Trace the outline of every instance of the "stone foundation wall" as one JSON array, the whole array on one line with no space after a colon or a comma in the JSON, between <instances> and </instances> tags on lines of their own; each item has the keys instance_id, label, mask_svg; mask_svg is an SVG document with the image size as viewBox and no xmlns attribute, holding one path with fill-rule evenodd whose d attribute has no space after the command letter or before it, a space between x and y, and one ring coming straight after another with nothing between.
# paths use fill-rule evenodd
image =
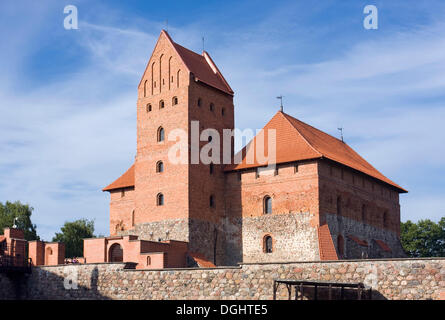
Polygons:
<instances>
[{"instance_id":1,"label":"stone foundation wall","mask_svg":"<svg viewBox=\"0 0 445 320\"><path fill-rule=\"evenodd\" d=\"M4 273L0 273L0 300L8 300L15 299L16 297L16 286L13 279L9 277L5 274Z\"/></svg>"},{"instance_id":2,"label":"stone foundation wall","mask_svg":"<svg viewBox=\"0 0 445 320\"><path fill-rule=\"evenodd\" d=\"M373 287L374 299L438 299L445 293L445 258L429 259L367 260L359 260L324 262L310 262L245 264L240 267L232 267L205 269L135 270L125 269L125 263L104 264L92 264L68 266L52 266L34 268L32 274L28 275L24 284L27 290L22 290L24 299L272 299L273 295L272 285L274 279L300 279L345 282L362 282ZM78 289L64 289L64 281L74 277L78 282ZM278 294L278 298L287 300L287 290L282 286Z\"/></svg>"},{"instance_id":3,"label":"stone foundation wall","mask_svg":"<svg viewBox=\"0 0 445 320\"><path fill-rule=\"evenodd\" d=\"M312 224L313 216L309 213L291 213L275 215L272 214L249 218L244 218L242 223L243 263L258 262L269 262L306 261L314 261L319 259L319 252L317 228ZM273 240L273 252L267 254L263 250L263 237L269 234Z\"/></svg>"},{"instance_id":4,"label":"stone foundation wall","mask_svg":"<svg viewBox=\"0 0 445 320\"><path fill-rule=\"evenodd\" d=\"M127 230L118 232L118 235L134 235L138 236L142 240L147 240L156 241L159 239L164 240L168 240L189 241L188 237L189 235L189 228L188 219L172 219L168 220L165 220L154 222L138 224L134 226L134 228Z\"/></svg>"},{"instance_id":5,"label":"stone foundation wall","mask_svg":"<svg viewBox=\"0 0 445 320\"><path fill-rule=\"evenodd\" d=\"M406 257L402 247L400 241L395 232L386 229L380 228L345 217L334 214L326 214L326 221L330 230L334 244L338 253L338 244L337 237L341 234L344 240L344 258L349 259L359 259L363 257L372 259L387 258L397 258ZM391 252L384 251L374 240L382 240L390 247ZM354 236L359 239L364 240L368 243L368 247L359 245L347 236Z\"/></svg>"}]
</instances>

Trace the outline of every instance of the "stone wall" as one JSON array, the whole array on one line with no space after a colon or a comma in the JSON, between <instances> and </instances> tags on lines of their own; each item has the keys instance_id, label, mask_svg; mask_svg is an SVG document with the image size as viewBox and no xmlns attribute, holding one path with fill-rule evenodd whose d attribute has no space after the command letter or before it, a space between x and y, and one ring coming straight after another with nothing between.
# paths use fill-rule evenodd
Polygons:
<instances>
[{"instance_id":1,"label":"stone wall","mask_svg":"<svg viewBox=\"0 0 445 320\"><path fill-rule=\"evenodd\" d=\"M334 214L326 214L325 217L331 233L334 244L338 253L339 253L338 242L338 236L341 234L344 240L343 258L347 259L376 258L398 258L406 256L401 245L400 240L395 232L393 231L381 228L352 219ZM387 244L391 250L390 252L386 252L377 244L375 240L380 240ZM368 246L362 246L356 243L350 238L351 236L367 242Z\"/></svg>"},{"instance_id":2,"label":"stone wall","mask_svg":"<svg viewBox=\"0 0 445 320\"><path fill-rule=\"evenodd\" d=\"M300 279L345 282L362 282L373 287L374 299L438 299L445 291L445 258L429 259L365 260L358 260L323 262L308 262L245 264L239 267L233 267L202 269L135 270L125 269L127 265L123 263L105 264L92 264L65 266L52 266L34 268L32 274L27 276L25 283L26 290L22 290L24 299L272 299L273 279ZM77 275L78 289L64 290L64 279L68 277L72 278ZM283 299L287 298L287 290L282 286L277 297Z\"/></svg>"},{"instance_id":3,"label":"stone wall","mask_svg":"<svg viewBox=\"0 0 445 320\"><path fill-rule=\"evenodd\" d=\"M0 300L8 300L15 299L16 297L16 287L13 278L9 277L5 274L4 273L0 273Z\"/></svg>"},{"instance_id":4,"label":"stone wall","mask_svg":"<svg viewBox=\"0 0 445 320\"><path fill-rule=\"evenodd\" d=\"M131 229L123 231L118 232L118 235L124 236L125 235L136 235L142 240L158 241L159 239L164 240L168 240L189 241L189 223L188 219L184 218L185 219L167 219L159 221L137 224Z\"/></svg>"},{"instance_id":5,"label":"stone wall","mask_svg":"<svg viewBox=\"0 0 445 320\"><path fill-rule=\"evenodd\" d=\"M242 227L243 243L243 263L258 262L266 262L307 261L319 260L318 234L316 226L312 225L313 216L309 213L288 213L290 214L270 215L265 215L243 219ZM271 236L273 243L273 252L269 253L264 253L264 237L267 235Z\"/></svg>"}]
</instances>

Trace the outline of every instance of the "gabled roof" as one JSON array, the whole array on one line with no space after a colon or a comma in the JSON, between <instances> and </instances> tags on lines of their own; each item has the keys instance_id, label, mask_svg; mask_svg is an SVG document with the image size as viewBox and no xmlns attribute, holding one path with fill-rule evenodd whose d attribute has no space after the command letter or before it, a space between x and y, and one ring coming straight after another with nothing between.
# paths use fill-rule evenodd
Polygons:
<instances>
[{"instance_id":1,"label":"gabled roof","mask_svg":"<svg viewBox=\"0 0 445 320\"><path fill-rule=\"evenodd\" d=\"M344 142L305 123L283 112L279 111L275 115L266 125L262 130L264 137L264 149L268 151L268 129L276 129L276 163L282 163L298 161L321 158L326 158L366 174L390 185L396 188L400 192L407 192L407 191L383 175ZM255 151L253 163L247 163L246 150L256 147L258 134L247 146L240 151L242 154L242 162L238 164L234 164L226 166L225 171L230 171L258 167L268 165L257 161Z\"/></svg>"},{"instance_id":2,"label":"gabled roof","mask_svg":"<svg viewBox=\"0 0 445 320\"><path fill-rule=\"evenodd\" d=\"M331 234L329 228L327 224L324 224L318 228L319 251L320 256L320 260L324 261L329 260L338 260L338 258L334 244L332 240Z\"/></svg>"},{"instance_id":3,"label":"gabled roof","mask_svg":"<svg viewBox=\"0 0 445 320\"><path fill-rule=\"evenodd\" d=\"M117 189L127 188L130 187L134 187L135 182L134 163L127 171L116 180L112 183L103 189L101 190L104 191L109 191Z\"/></svg>"},{"instance_id":4,"label":"gabled roof","mask_svg":"<svg viewBox=\"0 0 445 320\"><path fill-rule=\"evenodd\" d=\"M162 30L159 38L164 35L168 40L190 73L194 74L195 81L199 81L228 94L233 95L233 91L211 58L209 54L205 51L201 54L196 53L174 42L166 30Z\"/></svg>"}]
</instances>

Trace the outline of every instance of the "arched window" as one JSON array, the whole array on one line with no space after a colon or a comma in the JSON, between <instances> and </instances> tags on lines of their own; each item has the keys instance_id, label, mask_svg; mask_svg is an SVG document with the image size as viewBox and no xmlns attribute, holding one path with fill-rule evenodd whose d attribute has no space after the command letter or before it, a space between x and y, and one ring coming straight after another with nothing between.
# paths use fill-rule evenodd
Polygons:
<instances>
[{"instance_id":1,"label":"arched window","mask_svg":"<svg viewBox=\"0 0 445 320\"><path fill-rule=\"evenodd\" d=\"M112 245L109 250L109 262L123 262L123 250L120 244L116 243Z\"/></svg>"},{"instance_id":2,"label":"arched window","mask_svg":"<svg viewBox=\"0 0 445 320\"><path fill-rule=\"evenodd\" d=\"M265 235L263 239L263 252L266 253L272 253L273 251L273 240L271 236L269 235Z\"/></svg>"},{"instance_id":3,"label":"arched window","mask_svg":"<svg viewBox=\"0 0 445 320\"><path fill-rule=\"evenodd\" d=\"M163 128L161 127L159 127L158 130L157 137L157 141L160 142L164 141L165 137L165 132Z\"/></svg>"},{"instance_id":4,"label":"arched window","mask_svg":"<svg viewBox=\"0 0 445 320\"><path fill-rule=\"evenodd\" d=\"M212 208L216 207L215 206L214 197L212 194L209 198L209 206Z\"/></svg>"},{"instance_id":5,"label":"arched window","mask_svg":"<svg viewBox=\"0 0 445 320\"><path fill-rule=\"evenodd\" d=\"M211 135L209 135L208 140L208 142L211 142L213 138Z\"/></svg>"},{"instance_id":6,"label":"arched window","mask_svg":"<svg viewBox=\"0 0 445 320\"><path fill-rule=\"evenodd\" d=\"M209 107L210 111L212 111L213 113L214 109L214 104L212 103L210 103Z\"/></svg>"},{"instance_id":7,"label":"arched window","mask_svg":"<svg viewBox=\"0 0 445 320\"><path fill-rule=\"evenodd\" d=\"M337 246L339 257L340 259L344 257L344 240L342 235L338 235L337 240Z\"/></svg>"},{"instance_id":8,"label":"arched window","mask_svg":"<svg viewBox=\"0 0 445 320\"><path fill-rule=\"evenodd\" d=\"M177 105L178 103L178 98L177 97L173 97L172 100L172 105Z\"/></svg>"},{"instance_id":9,"label":"arched window","mask_svg":"<svg viewBox=\"0 0 445 320\"><path fill-rule=\"evenodd\" d=\"M202 99L200 98L198 98L197 105L199 107L201 107L202 103Z\"/></svg>"},{"instance_id":10,"label":"arched window","mask_svg":"<svg viewBox=\"0 0 445 320\"><path fill-rule=\"evenodd\" d=\"M211 174L213 174L214 168L214 167L213 163L210 163L209 168L210 175Z\"/></svg>"},{"instance_id":11,"label":"arched window","mask_svg":"<svg viewBox=\"0 0 445 320\"><path fill-rule=\"evenodd\" d=\"M383 227L386 228L388 227L388 213L389 212L385 211L383 213Z\"/></svg>"},{"instance_id":12,"label":"arched window","mask_svg":"<svg viewBox=\"0 0 445 320\"><path fill-rule=\"evenodd\" d=\"M338 196L337 199L337 215L341 216L340 215L342 214L342 200L340 196Z\"/></svg>"},{"instance_id":13,"label":"arched window","mask_svg":"<svg viewBox=\"0 0 445 320\"><path fill-rule=\"evenodd\" d=\"M151 257L149 256L148 255L146 264L147 266L151 265Z\"/></svg>"},{"instance_id":14,"label":"arched window","mask_svg":"<svg viewBox=\"0 0 445 320\"><path fill-rule=\"evenodd\" d=\"M159 206L163 206L164 204L164 195L162 193L158 193L157 198L157 205Z\"/></svg>"},{"instance_id":15,"label":"arched window","mask_svg":"<svg viewBox=\"0 0 445 320\"><path fill-rule=\"evenodd\" d=\"M144 85L144 97L148 96L147 95L147 86L148 80L145 80Z\"/></svg>"},{"instance_id":16,"label":"arched window","mask_svg":"<svg viewBox=\"0 0 445 320\"><path fill-rule=\"evenodd\" d=\"M367 209L365 204L362 205L361 216L362 222L365 223L367 222Z\"/></svg>"},{"instance_id":17,"label":"arched window","mask_svg":"<svg viewBox=\"0 0 445 320\"><path fill-rule=\"evenodd\" d=\"M272 198L269 196L265 196L263 200L263 213L266 214L271 214L272 212Z\"/></svg>"},{"instance_id":18,"label":"arched window","mask_svg":"<svg viewBox=\"0 0 445 320\"><path fill-rule=\"evenodd\" d=\"M151 112L152 110L152 105L151 104L147 104L146 108L146 112Z\"/></svg>"},{"instance_id":19,"label":"arched window","mask_svg":"<svg viewBox=\"0 0 445 320\"><path fill-rule=\"evenodd\" d=\"M158 173L162 173L164 170L164 166L162 161L158 161L156 165L156 172Z\"/></svg>"},{"instance_id":20,"label":"arched window","mask_svg":"<svg viewBox=\"0 0 445 320\"><path fill-rule=\"evenodd\" d=\"M226 115L225 114L225 108L222 108L221 111L222 116Z\"/></svg>"},{"instance_id":21,"label":"arched window","mask_svg":"<svg viewBox=\"0 0 445 320\"><path fill-rule=\"evenodd\" d=\"M163 100L160 100L159 105L159 109L163 109L165 105Z\"/></svg>"}]
</instances>

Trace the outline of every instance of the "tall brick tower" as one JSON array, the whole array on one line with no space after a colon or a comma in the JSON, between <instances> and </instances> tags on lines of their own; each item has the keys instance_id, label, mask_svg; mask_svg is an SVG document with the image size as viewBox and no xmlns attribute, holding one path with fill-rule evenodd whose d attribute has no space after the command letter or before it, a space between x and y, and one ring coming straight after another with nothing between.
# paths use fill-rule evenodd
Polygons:
<instances>
[{"instance_id":1,"label":"tall brick tower","mask_svg":"<svg viewBox=\"0 0 445 320\"><path fill-rule=\"evenodd\" d=\"M217 231L219 221L224 215L224 201L223 197L224 181L223 164L192 163L192 125L197 126L199 133L208 128L216 129L222 138L224 129L234 129L234 117L233 92L228 84L207 52L198 54L173 42L167 32L162 30L138 87L137 114L137 153L134 165L120 178L103 190L111 192L110 225L110 234L132 233L148 240L169 239L189 242L189 250L200 254L210 261L216 262L216 255L220 252L223 239L222 233ZM178 142L168 140L179 129L188 136L187 163L172 163L169 159L169 151ZM199 142L200 148L209 142Z\"/></svg>"}]
</instances>

